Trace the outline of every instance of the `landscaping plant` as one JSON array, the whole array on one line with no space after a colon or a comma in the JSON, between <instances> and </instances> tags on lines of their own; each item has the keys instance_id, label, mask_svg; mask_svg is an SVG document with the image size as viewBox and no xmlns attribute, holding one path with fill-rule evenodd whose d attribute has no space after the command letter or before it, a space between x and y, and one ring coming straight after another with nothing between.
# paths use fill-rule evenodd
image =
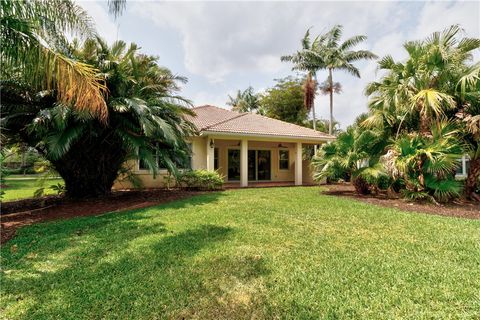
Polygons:
<instances>
[{"instance_id":1,"label":"landscaping plant","mask_svg":"<svg viewBox=\"0 0 480 320\"><path fill-rule=\"evenodd\" d=\"M167 69L158 65L156 57L140 54L138 48L134 43L129 46L122 41L118 41L109 46L102 40L98 38L94 40L88 40L82 45L75 41L69 48L70 52L78 60L98 68L106 82L109 94L105 97L109 115L107 123L92 117L87 113L67 108L51 91L38 92L31 87L16 80L2 81L2 120L9 143L23 142L35 148L50 162L65 182L66 195L73 197L101 196L110 192L123 164L130 159L141 159L156 173L159 161L171 171L176 172L177 159L189 157L189 150L184 138L193 132L193 125L185 120L184 116L191 113L188 101L176 94L179 89L178 83L186 80L174 75Z\"/></svg>"}]
</instances>

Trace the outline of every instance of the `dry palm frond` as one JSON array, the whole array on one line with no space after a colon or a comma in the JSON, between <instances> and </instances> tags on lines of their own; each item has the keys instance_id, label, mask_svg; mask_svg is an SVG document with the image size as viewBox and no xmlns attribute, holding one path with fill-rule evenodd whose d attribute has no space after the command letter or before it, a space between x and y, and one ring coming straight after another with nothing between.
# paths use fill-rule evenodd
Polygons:
<instances>
[{"instance_id":1,"label":"dry palm frond","mask_svg":"<svg viewBox=\"0 0 480 320\"><path fill-rule=\"evenodd\" d=\"M311 110L314 104L314 101L316 93L316 81L312 78L311 74L308 74L306 80L304 84L304 105L307 111Z\"/></svg>"},{"instance_id":2,"label":"dry palm frond","mask_svg":"<svg viewBox=\"0 0 480 320\"><path fill-rule=\"evenodd\" d=\"M98 74L98 70L90 65L73 60L51 51L47 49L42 49L43 53L47 59L47 75L44 79L44 84L48 90L52 89L56 90L57 98L61 103L74 106L78 111L85 112L99 116L101 120L106 120L108 113L105 98L107 90L104 80Z\"/></svg>"}]
</instances>

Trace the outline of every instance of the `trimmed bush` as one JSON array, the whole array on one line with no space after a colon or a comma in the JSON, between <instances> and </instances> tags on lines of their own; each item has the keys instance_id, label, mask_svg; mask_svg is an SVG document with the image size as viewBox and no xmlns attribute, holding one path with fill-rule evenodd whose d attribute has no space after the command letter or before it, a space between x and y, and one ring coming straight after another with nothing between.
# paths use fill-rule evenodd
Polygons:
<instances>
[{"instance_id":1,"label":"trimmed bush","mask_svg":"<svg viewBox=\"0 0 480 320\"><path fill-rule=\"evenodd\" d=\"M216 171L198 170L189 170L191 171L186 171L181 174L178 179L178 183L180 187L191 190L218 190L222 189L224 181L223 177Z\"/></svg>"}]
</instances>

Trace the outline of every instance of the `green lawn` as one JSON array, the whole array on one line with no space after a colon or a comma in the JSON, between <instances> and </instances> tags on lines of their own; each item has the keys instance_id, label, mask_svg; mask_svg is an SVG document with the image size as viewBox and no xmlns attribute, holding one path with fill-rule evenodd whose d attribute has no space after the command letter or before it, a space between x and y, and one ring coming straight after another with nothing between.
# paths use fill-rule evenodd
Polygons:
<instances>
[{"instance_id":1,"label":"green lawn","mask_svg":"<svg viewBox=\"0 0 480 320\"><path fill-rule=\"evenodd\" d=\"M317 187L234 190L208 194L152 208L34 225L20 229L17 236L2 248L1 312L6 319L135 319L180 318L239 319L248 318L325 319L480 319L480 221L401 212L395 209L382 208L343 198L321 195Z\"/></svg>"},{"instance_id":2,"label":"green lawn","mask_svg":"<svg viewBox=\"0 0 480 320\"><path fill-rule=\"evenodd\" d=\"M29 176L25 177L18 175L7 176L5 183L6 187L1 189L6 193L2 196L2 201L8 201L26 198L30 198L34 196L35 191L41 187L45 187L44 194L46 195L58 193L50 188L51 185L55 185L59 183L63 184L63 180L60 178L44 179L40 177Z\"/></svg>"}]
</instances>

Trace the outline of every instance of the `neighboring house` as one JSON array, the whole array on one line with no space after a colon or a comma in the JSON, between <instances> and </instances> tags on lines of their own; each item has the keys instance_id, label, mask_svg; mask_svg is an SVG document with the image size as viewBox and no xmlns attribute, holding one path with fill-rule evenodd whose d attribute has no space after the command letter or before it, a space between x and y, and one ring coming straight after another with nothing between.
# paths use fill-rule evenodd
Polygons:
<instances>
[{"instance_id":1,"label":"neighboring house","mask_svg":"<svg viewBox=\"0 0 480 320\"><path fill-rule=\"evenodd\" d=\"M303 161L302 156L302 151L304 147L319 145L336 139L332 136L304 127L252 113L240 113L213 106L206 105L194 108L196 116L189 119L198 129L198 135L189 138L192 153L191 162L191 169L217 170L224 178L226 183L247 187L250 183L263 182L281 182L299 185L312 183L309 161ZM139 162L134 164L134 173L142 182L144 186L149 188L162 187L165 183L166 170L161 170L159 175L154 178L152 173ZM115 188L127 188L132 186L125 182L116 182Z\"/></svg>"}]
</instances>

